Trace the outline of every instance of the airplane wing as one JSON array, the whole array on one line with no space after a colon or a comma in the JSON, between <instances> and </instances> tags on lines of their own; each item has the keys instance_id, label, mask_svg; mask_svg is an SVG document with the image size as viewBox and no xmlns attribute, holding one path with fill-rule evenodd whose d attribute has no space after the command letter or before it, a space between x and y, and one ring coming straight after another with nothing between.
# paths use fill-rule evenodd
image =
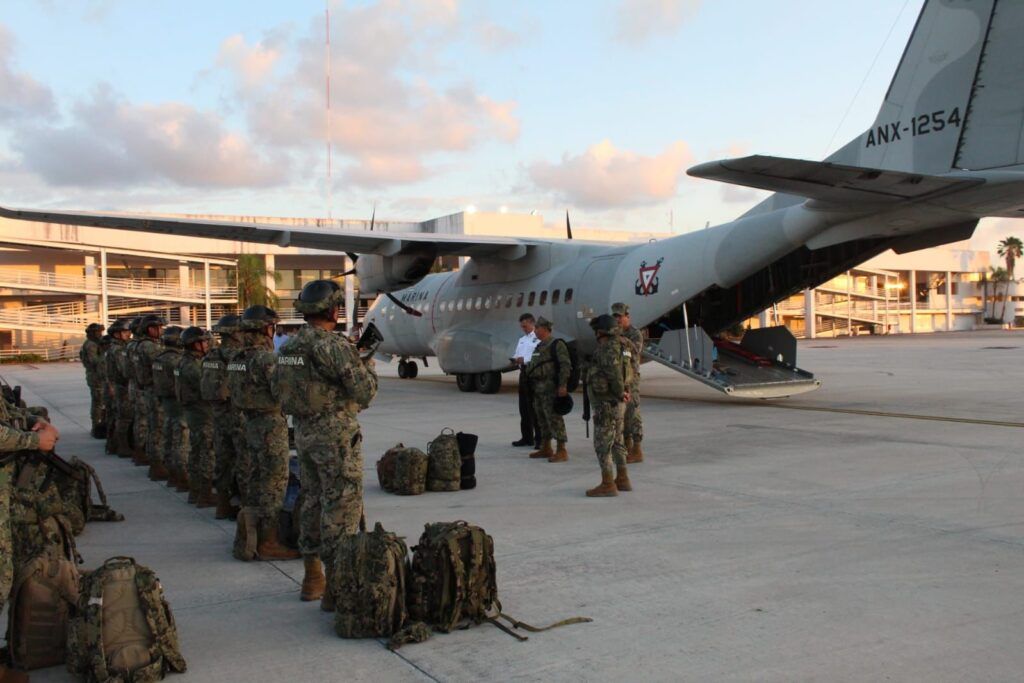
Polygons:
<instances>
[{"instance_id":1,"label":"airplane wing","mask_svg":"<svg viewBox=\"0 0 1024 683\"><path fill-rule=\"evenodd\" d=\"M266 223L254 223L122 214L110 214L13 209L0 206L0 217L28 221L107 228L134 231L232 240L342 252L388 256L426 246L436 250L437 255L456 255L505 258L511 260L525 256L528 246L544 244L548 240L507 237L450 235L431 233L408 233L337 230Z\"/></svg>"},{"instance_id":2,"label":"airplane wing","mask_svg":"<svg viewBox=\"0 0 1024 683\"><path fill-rule=\"evenodd\" d=\"M834 204L880 204L927 199L983 183L984 179L946 177L769 156L755 155L746 157L709 162L692 167L686 172L691 176L800 196Z\"/></svg>"}]
</instances>

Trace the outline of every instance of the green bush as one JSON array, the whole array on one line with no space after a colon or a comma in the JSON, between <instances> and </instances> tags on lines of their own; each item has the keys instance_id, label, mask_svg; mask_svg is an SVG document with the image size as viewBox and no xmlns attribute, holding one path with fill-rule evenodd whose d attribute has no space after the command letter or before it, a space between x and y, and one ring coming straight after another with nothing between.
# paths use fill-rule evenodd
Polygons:
<instances>
[{"instance_id":1,"label":"green bush","mask_svg":"<svg viewBox=\"0 0 1024 683\"><path fill-rule=\"evenodd\" d=\"M0 364L31 363L45 362L45 358L39 354L27 353L14 356L0 358Z\"/></svg>"}]
</instances>

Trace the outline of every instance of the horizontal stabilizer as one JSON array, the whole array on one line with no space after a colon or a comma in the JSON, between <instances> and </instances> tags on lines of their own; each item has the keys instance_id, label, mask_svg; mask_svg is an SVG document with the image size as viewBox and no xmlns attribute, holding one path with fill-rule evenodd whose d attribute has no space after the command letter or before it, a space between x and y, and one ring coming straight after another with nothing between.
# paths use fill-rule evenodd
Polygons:
<instances>
[{"instance_id":1,"label":"horizontal stabilizer","mask_svg":"<svg viewBox=\"0 0 1024 683\"><path fill-rule=\"evenodd\" d=\"M983 179L944 177L778 157L756 155L747 157L709 162L690 168L687 173L691 176L800 196L832 204L851 205L892 203L930 198L984 183Z\"/></svg>"}]
</instances>

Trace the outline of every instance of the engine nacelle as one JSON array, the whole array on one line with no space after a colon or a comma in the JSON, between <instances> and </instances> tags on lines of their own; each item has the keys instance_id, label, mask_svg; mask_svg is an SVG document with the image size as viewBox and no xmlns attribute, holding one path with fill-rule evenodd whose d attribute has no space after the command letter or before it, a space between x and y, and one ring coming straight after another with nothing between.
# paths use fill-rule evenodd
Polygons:
<instances>
[{"instance_id":1,"label":"engine nacelle","mask_svg":"<svg viewBox=\"0 0 1024 683\"><path fill-rule=\"evenodd\" d=\"M359 279L359 284L362 291L371 293L396 291L412 286L425 277L430 271L437 256L432 250L398 254L394 256L360 255L356 263L356 273Z\"/></svg>"}]
</instances>

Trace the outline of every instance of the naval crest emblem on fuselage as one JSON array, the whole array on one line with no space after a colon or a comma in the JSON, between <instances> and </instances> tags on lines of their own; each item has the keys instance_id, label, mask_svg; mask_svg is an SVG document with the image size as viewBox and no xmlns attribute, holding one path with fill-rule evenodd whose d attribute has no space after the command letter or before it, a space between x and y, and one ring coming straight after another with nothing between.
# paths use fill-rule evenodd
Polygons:
<instances>
[{"instance_id":1,"label":"naval crest emblem on fuselage","mask_svg":"<svg viewBox=\"0 0 1024 683\"><path fill-rule=\"evenodd\" d=\"M646 296L658 293L659 282L658 273L664 258L659 258L653 266L648 266L646 261L641 262L639 270L638 277L635 282L635 293L639 296Z\"/></svg>"}]
</instances>

